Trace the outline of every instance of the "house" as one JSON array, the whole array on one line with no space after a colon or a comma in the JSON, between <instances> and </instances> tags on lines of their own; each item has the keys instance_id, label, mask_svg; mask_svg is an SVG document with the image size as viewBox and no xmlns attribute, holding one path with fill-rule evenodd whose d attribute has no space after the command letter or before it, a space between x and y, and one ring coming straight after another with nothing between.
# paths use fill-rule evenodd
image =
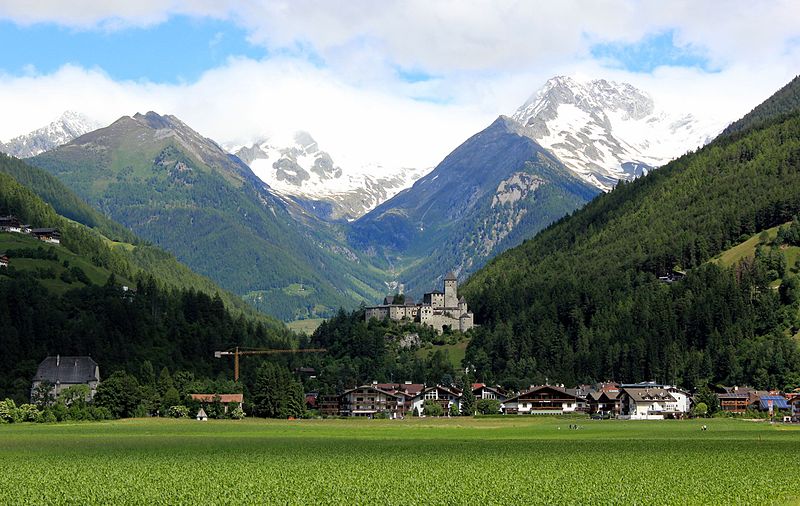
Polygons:
<instances>
[{"instance_id":1,"label":"house","mask_svg":"<svg viewBox=\"0 0 800 506\"><path fill-rule=\"evenodd\" d=\"M717 394L719 401L721 411L736 413L743 413L747 411L756 400L756 391L749 387L744 387L734 386L732 387L722 387L723 392Z\"/></svg>"},{"instance_id":2,"label":"house","mask_svg":"<svg viewBox=\"0 0 800 506\"><path fill-rule=\"evenodd\" d=\"M762 411L767 411L771 413L778 410L787 410L791 409L786 398L781 395L761 395L759 398L759 409Z\"/></svg>"},{"instance_id":3,"label":"house","mask_svg":"<svg viewBox=\"0 0 800 506\"><path fill-rule=\"evenodd\" d=\"M198 412L195 418L199 421L208 421L208 417L206 413L202 407L201 407Z\"/></svg>"},{"instance_id":4,"label":"house","mask_svg":"<svg viewBox=\"0 0 800 506\"><path fill-rule=\"evenodd\" d=\"M620 391L620 419L637 420L648 420L663 419L667 416L676 416L678 404L678 401L664 388L645 386L623 386Z\"/></svg>"},{"instance_id":5,"label":"house","mask_svg":"<svg viewBox=\"0 0 800 506\"><path fill-rule=\"evenodd\" d=\"M473 394L477 400L486 399L498 400L502 403L509 397L498 387L494 387L488 386L482 383L475 383L471 385Z\"/></svg>"},{"instance_id":6,"label":"house","mask_svg":"<svg viewBox=\"0 0 800 506\"><path fill-rule=\"evenodd\" d=\"M2 253L0 253L0 268L7 268L9 265L9 258L6 254Z\"/></svg>"},{"instance_id":7,"label":"house","mask_svg":"<svg viewBox=\"0 0 800 506\"><path fill-rule=\"evenodd\" d=\"M339 413L343 416L358 416L371 418L380 413L384 413L391 418L401 418L405 416L406 410L405 398L402 394L389 392L378 388L376 383L371 385L363 385L346 391L339 397Z\"/></svg>"},{"instance_id":8,"label":"house","mask_svg":"<svg viewBox=\"0 0 800 506\"><path fill-rule=\"evenodd\" d=\"M243 407L243 394L196 394L189 394L192 399L203 404L210 404L218 401L223 405L225 414L227 412L230 404L237 404L240 409Z\"/></svg>"},{"instance_id":9,"label":"house","mask_svg":"<svg viewBox=\"0 0 800 506\"><path fill-rule=\"evenodd\" d=\"M317 406L321 416L338 416L340 411L340 397L337 395L322 395L317 397Z\"/></svg>"},{"instance_id":10,"label":"house","mask_svg":"<svg viewBox=\"0 0 800 506\"><path fill-rule=\"evenodd\" d=\"M86 400L92 400L96 393L97 387L100 382L99 366L91 357L83 356L58 356L49 356L41 362L34 377L31 390L32 397L37 389L44 381L52 385L51 394L55 397L64 390L74 385L88 385L89 393Z\"/></svg>"},{"instance_id":11,"label":"house","mask_svg":"<svg viewBox=\"0 0 800 506\"><path fill-rule=\"evenodd\" d=\"M619 390L602 390L591 392L587 395L587 402L590 415L591 414L610 415L608 416L615 417L620 414L620 394Z\"/></svg>"},{"instance_id":12,"label":"house","mask_svg":"<svg viewBox=\"0 0 800 506\"><path fill-rule=\"evenodd\" d=\"M574 394L567 391L563 386L542 385L540 386L533 386L528 390L520 394L505 401L503 409L504 414L561 414L575 412L578 408L579 398Z\"/></svg>"},{"instance_id":13,"label":"house","mask_svg":"<svg viewBox=\"0 0 800 506\"><path fill-rule=\"evenodd\" d=\"M21 233L23 230L23 226L19 220L14 216L10 215L8 216L0 216L0 232L10 232Z\"/></svg>"},{"instance_id":14,"label":"house","mask_svg":"<svg viewBox=\"0 0 800 506\"><path fill-rule=\"evenodd\" d=\"M412 411L416 410L417 413L424 415L424 405L425 401L433 401L441 406L445 415L449 414L452 406L455 406L460 412L461 406L461 392L457 389L440 385L425 388L412 398L411 403Z\"/></svg>"},{"instance_id":15,"label":"house","mask_svg":"<svg viewBox=\"0 0 800 506\"><path fill-rule=\"evenodd\" d=\"M35 228L30 230L30 234L42 241L51 244L60 244L60 233L58 229L50 228Z\"/></svg>"},{"instance_id":16,"label":"house","mask_svg":"<svg viewBox=\"0 0 800 506\"><path fill-rule=\"evenodd\" d=\"M800 422L800 396L794 396L789 402L792 412L792 420L796 422Z\"/></svg>"},{"instance_id":17,"label":"house","mask_svg":"<svg viewBox=\"0 0 800 506\"><path fill-rule=\"evenodd\" d=\"M306 408L309 410L313 410L317 409L317 402L319 395L317 392L309 392L305 394L305 398Z\"/></svg>"}]
</instances>

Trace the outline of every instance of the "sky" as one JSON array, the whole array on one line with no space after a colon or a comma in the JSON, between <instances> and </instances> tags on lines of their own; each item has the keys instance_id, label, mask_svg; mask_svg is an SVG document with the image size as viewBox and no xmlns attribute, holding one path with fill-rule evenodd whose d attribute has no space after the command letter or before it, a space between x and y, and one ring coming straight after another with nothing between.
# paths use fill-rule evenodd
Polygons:
<instances>
[{"instance_id":1,"label":"sky","mask_svg":"<svg viewBox=\"0 0 800 506\"><path fill-rule=\"evenodd\" d=\"M238 145L299 130L308 131L339 164L377 162L387 167L430 167L501 114L511 114L553 75L570 75L579 79L605 78L630 83L650 93L659 107L727 121L739 118L800 72L800 2L751 0L646 2L597 0L545 2L489 0L276 1L216 0L36 0L0 0L0 111L0 140L6 140L49 123L66 110L77 110L103 123L148 110L177 116L194 129L224 145Z\"/></svg>"}]
</instances>

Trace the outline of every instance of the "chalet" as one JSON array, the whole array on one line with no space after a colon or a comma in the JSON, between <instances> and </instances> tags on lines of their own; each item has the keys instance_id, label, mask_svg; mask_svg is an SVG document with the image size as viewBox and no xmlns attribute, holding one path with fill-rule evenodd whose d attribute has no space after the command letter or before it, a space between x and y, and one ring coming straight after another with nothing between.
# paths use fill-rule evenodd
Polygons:
<instances>
[{"instance_id":1,"label":"chalet","mask_svg":"<svg viewBox=\"0 0 800 506\"><path fill-rule=\"evenodd\" d=\"M0 253L0 268L7 268L9 265L9 258L6 254L2 253Z\"/></svg>"},{"instance_id":2,"label":"chalet","mask_svg":"<svg viewBox=\"0 0 800 506\"><path fill-rule=\"evenodd\" d=\"M424 405L425 401L433 401L440 405L447 415L450 411L451 407L455 405L460 412L461 406L461 392L454 388L440 385L425 388L412 398L411 403L412 409L419 413L424 414Z\"/></svg>"},{"instance_id":3,"label":"chalet","mask_svg":"<svg viewBox=\"0 0 800 506\"><path fill-rule=\"evenodd\" d=\"M339 411L342 416L347 416L374 417L376 414L383 413L387 414L390 418L401 418L405 416L405 398L402 394L385 391L374 385L365 385L345 391L340 397L340 407Z\"/></svg>"},{"instance_id":4,"label":"chalet","mask_svg":"<svg viewBox=\"0 0 800 506\"><path fill-rule=\"evenodd\" d=\"M663 419L667 416L674 416L678 413L677 408L678 402L666 389L657 387L623 386L620 392L620 405L621 413L619 418L623 419L638 420L646 420Z\"/></svg>"},{"instance_id":5,"label":"chalet","mask_svg":"<svg viewBox=\"0 0 800 506\"><path fill-rule=\"evenodd\" d=\"M316 401L321 416L338 416L340 411L340 396L336 395L319 395Z\"/></svg>"},{"instance_id":6,"label":"chalet","mask_svg":"<svg viewBox=\"0 0 800 506\"><path fill-rule=\"evenodd\" d=\"M480 383L475 383L471 385L473 394L477 400L486 399L498 400L502 403L509 397L498 387L493 387Z\"/></svg>"},{"instance_id":7,"label":"chalet","mask_svg":"<svg viewBox=\"0 0 800 506\"><path fill-rule=\"evenodd\" d=\"M613 417L615 417L620 414L620 394L619 390L612 390L606 391L605 390L590 392L587 396L587 400L589 413L594 414L607 415Z\"/></svg>"},{"instance_id":8,"label":"chalet","mask_svg":"<svg viewBox=\"0 0 800 506\"><path fill-rule=\"evenodd\" d=\"M791 408L792 414L792 420L796 422L800 422L800 396L795 396L788 402Z\"/></svg>"},{"instance_id":9,"label":"chalet","mask_svg":"<svg viewBox=\"0 0 800 506\"><path fill-rule=\"evenodd\" d=\"M0 216L0 232L14 232L19 233L23 231L23 226L19 220L14 216Z\"/></svg>"},{"instance_id":10,"label":"chalet","mask_svg":"<svg viewBox=\"0 0 800 506\"><path fill-rule=\"evenodd\" d=\"M578 407L579 398L574 394L569 392L561 386L542 385L540 386L533 386L528 390L515 397L505 400L503 410L504 414L561 414L575 412Z\"/></svg>"},{"instance_id":11,"label":"chalet","mask_svg":"<svg viewBox=\"0 0 800 506\"><path fill-rule=\"evenodd\" d=\"M724 392L717 394L720 405L720 410L733 413L743 413L750 409L757 400L757 394L755 390L749 387L744 387L735 386L731 387L722 387Z\"/></svg>"},{"instance_id":12,"label":"chalet","mask_svg":"<svg viewBox=\"0 0 800 506\"><path fill-rule=\"evenodd\" d=\"M86 385L90 388L87 400L93 399L100 380L99 369L98 365L92 358L84 356L62 356L48 357L41 362L34 377L31 391L32 395L44 381L52 385L51 394L55 397L62 391L72 386L79 385Z\"/></svg>"},{"instance_id":13,"label":"chalet","mask_svg":"<svg viewBox=\"0 0 800 506\"><path fill-rule=\"evenodd\" d=\"M50 228L35 228L30 230L30 234L42 241L51 244L60 244L60 233L58 229Z\"/></svg>"},{"instance_id":14,"label":"chalet","mask_svg":"<svg viewBox=\"0 0 800 506\"><path fill-rule=\"evenodd\" d=\"M236 394L189 394L192 399L206 405L219 401L223 406L226 414L228 411L229 405L236 404L240 410L243 406L243 394L240 393Z\"/></svg>"}]
</instances>

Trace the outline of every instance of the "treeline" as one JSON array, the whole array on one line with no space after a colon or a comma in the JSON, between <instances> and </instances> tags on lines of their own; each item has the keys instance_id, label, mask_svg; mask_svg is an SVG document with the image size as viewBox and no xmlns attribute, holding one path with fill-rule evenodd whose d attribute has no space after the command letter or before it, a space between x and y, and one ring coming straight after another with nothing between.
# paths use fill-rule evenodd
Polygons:
<instances>
[{"instance_id":1,"label":"treeline","mask_svg":"<svg viewBox=\"0 0 800 506\"><path fill-rule=\"evenodd\" d=\"M466 359L484 379L513 386L549 380L570 383L599 380L676 382L690 388L707 382L748 383L761 388L777 388L799 383L800 360L793 335L797 330L797 301L783 296L796 273L790 273L782 293L769 287L770 277L759 272L776 268L769 254L727 270L705 264L712 256L761 231L788 221L800 210L800 114L773 121L762 129L719 140L633 182L622 184L517 248L499 257L470 279L463 290L481 325L468 349ZM691 270L686 280L669 285L656 280L676 268Z\"/></svg>"},{"instance_id":2,"label":"treeline","mask_svg":"<svg viewBox=\"0 0 800 506\"><path fill-rule=\"evenodd\" d=\"M91 285L70 290L61 295L49 292L30 274L23 272L11 273L12 277L0 276L0 372L0 398L9 397L20 403L29 397L31 381L40 361L49 355L88 355L101 365L101 373L105 378L116 370L137 371L144 361L174 370L182 370L205 378L232 377L232 361L212 358L215 351L238 346L284 348L293 346L295 338L288 330L279 330L227 310L219 296L212 297L202 292L161 288L152 277L138 276L135 290L124 291L116 284L113 274L104 286Z\"/></svg>"}]
</instances>

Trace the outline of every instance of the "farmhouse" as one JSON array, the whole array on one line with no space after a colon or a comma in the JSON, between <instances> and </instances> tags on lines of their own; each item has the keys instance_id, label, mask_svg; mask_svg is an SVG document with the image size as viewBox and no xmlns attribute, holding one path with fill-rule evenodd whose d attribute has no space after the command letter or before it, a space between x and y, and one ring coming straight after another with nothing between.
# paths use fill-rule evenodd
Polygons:
<instances>
[{"instance_id":1,"label":"farmhouse","mask_svg":"<svg viewBox=\"0 0 800 506\"><path fill-rule=\"evenodd\" d=\"M32 395L42 382L47 382L52 385L51 394L56 396L62 391L74 385L86 385L90 388L87 400L93 399L100 381L99 368L97 364L92 358L84 356L63 356L48 357L40 363L33 381L31 391Z\"/></svg>"},{"instance_id":2,"label":"farmhouse","mask_svg":"<svg viewBox=\"0 0 800 506\"><path fill-rule=\"evenodd\" d=\"M30 234L42 241L47 243L54 244L60 244L60 233L58 229L50 228L35 228L30 230Z\"/></svg>"},{"instance_id":3,"label":"farmhouse","mask_svg":"<svg viewBox=\"0 0 800 506\"><path fill-rule=\"evenodd\" d=\"M0 216L0 232L10 232L21 233L23 230L23 226L19 220L19 219L14 216L11 215L7 216Z\"/></svg>"},{"instance_id":4,"label":"farmhouse","mask_svg":"<svg viewBox=\"0 0 800 506\"><path fill-rule=\"evenodd\" d=\"M621 413L619 418L623 419L638 420L647 420L664 419L665 415L673 416L677 411L677 401L665 388L643 387L636 386L632 387L624 386L620 392L620 403Z\"/></svg>"},{"instance_id":5,"label":"farmhouse","mask_svg":"<svg viewBox=\"0 0 800 506\"><path fill-rule=\"evenodd\" d=\"M503 410L504 414L561 414L575 412L578 407L579 399L577 395L569 392L562 386L541 385L539 386L533 386L528 390L515 397L506 400L503 404Z\"/></svg>"},{"instance_id":6,"label":"farmhouse","mask_svg":"<svg viewBox=\"0 0 800 506\"><path fill-rule=\"evenodd\" d=\"M454 273L450 271L444 279L444 292L435 291L424 294L422 303L416 304L409 296L398 300L391 296L385 298L382 305L365 308L365 318L368 322L371 318L399 320L407 319L425 325L429 325L441 333L447 328L464 332L474 327L474 315L469 310L465 298L457 299L457 279Z\"/></svg>"}]
</instances>

